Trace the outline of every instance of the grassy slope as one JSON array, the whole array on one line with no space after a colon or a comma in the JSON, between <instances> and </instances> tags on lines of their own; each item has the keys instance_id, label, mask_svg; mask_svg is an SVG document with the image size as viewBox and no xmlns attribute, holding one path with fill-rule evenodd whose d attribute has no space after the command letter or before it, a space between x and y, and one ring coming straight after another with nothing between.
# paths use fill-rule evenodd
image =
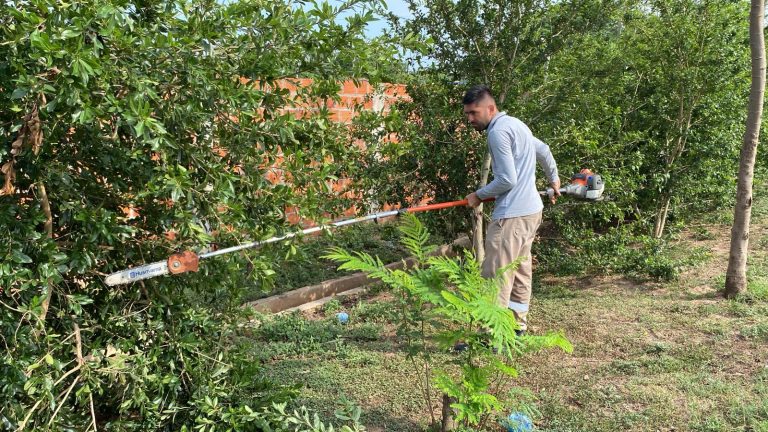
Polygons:
<instances>
[{"instance_id":1,"label":"grassy slope","mask_svg":"<svg viewBox=\"0 0 768 432\"><path fill-rule=\"evenodd\" d=\"M751 293L739 300L727 301L716 294L724 282L729 234L728 226L714 225L682 233L677 241L681 254L701 246L711 251L709 259L670 283L644 283L616 277L582 278L540 278L536 286L531 320L534 333L563 328L576 348L572 356L553 351L533 355L523 360L517 385L530 389L538 396L537 431L768 431L768 220L765 209L758 208L753 223L750 267ZM420 401L417 379L408 372L413 368L398 349L391 326L391 306L383 296L355 305L333 305L326 315L331 316L337 306L350 311L351 325L342 327L328 319L311 321L295 320L292 328L275 329L276 334L288 335L284 342L260 347L270 375L282 382L303 383L302 402L330 413L342 395L362 405L363 419L371 431L418 431L429 421Z\"/></svg>"}]
</instances>

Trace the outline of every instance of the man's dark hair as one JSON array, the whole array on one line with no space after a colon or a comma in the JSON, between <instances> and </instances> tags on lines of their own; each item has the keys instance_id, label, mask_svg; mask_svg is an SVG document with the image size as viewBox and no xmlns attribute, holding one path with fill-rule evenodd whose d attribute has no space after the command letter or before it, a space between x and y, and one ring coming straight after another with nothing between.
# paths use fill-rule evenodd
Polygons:
<instances>
[{"instance_id":1,"label":"man's dark hair","mask_svg":"<svg viewBox=\"0 0 768 432\"><path fill-rule=\"evenodd\" d=\"M483 84L472 86L465 94L463 100L463 104L466 105L475 103L487 97L494 98L489 87Z\"/></svg>"}]
</instances>

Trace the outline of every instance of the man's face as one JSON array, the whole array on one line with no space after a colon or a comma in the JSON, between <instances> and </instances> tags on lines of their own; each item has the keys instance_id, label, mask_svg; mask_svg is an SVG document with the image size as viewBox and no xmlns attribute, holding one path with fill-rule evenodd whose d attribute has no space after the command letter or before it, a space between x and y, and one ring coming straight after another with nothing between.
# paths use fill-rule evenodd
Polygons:
<instances>
[{"instance_id":1,"label":"man's face","mask_svg":"<svg viewBox=\"0 0 768 432\"><path fill-rule=\"evenodd\" d=\"M468 121L476 131L481 131L485 130L495 114L494 109L494 104L490 98L485 98L470 104L464 105L464 113L466 116Z\"/></svg>"}]
</instances>

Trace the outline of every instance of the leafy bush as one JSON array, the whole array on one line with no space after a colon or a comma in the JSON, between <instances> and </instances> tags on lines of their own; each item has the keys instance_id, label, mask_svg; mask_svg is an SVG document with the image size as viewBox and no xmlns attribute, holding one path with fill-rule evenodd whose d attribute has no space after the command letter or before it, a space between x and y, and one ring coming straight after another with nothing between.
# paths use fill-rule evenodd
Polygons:
<instances>
[{"instance_id":1,"label":"leafy bush","mask_svg":"<svg viewBox=\"0 0 768 432\"><path fill-rule=\"evenodd\" d=\"M34 430L208 430L267 429L270 424L283 421L273 404L289 399L292 393L259 378L258 362L239 342L244 318L239 310L242 286L249 280L269 277L273 249L206 262L199 273L152 279L129 285L106 287L104 274L163 258L180 249L196 250L268 237L287 228L284 215L289 207L300 208L303 217L319 220L349 207L351 200L335 194L328 184L353 168L347 128L332 123L327 109L297 118L287 111L296 107L296 99L323 106L338 97L339 81L352 75L377 81L392 51L362 33L372 17L365 2L350 2L336 8L322 2L302 9L287 1L253 2L160 1L156 2L97 1L65 2L44 0L4 2L0 8L0 163L3 180L0 195L0 335L4 351L0 364L0 420L4 428ZM313 84L291 93L275 80L296 75L313 77ZM278 163L286 176L283 182L269 182L266 173ZM350 13L344 25L334 22L338 13Z\"/></svg>"},{"instance_id":2,"label":"leafy bush","mask_svg":"<svg viewBox=\"0 0 768 432\"><path fill-rule=\"evenodd\" d=\"M603 273L617 273L639 278L648 278L658 280L671 280L677 277L683 268L696 265L705 260L708 255L705 249L686 250L682 255L671 249L666 239L657 239L635 232L635 227L630 225L619 228L612 228L603 233L596 233L582 226L576 224L560 231L562 238L550 238L534 245L534 252L539 264L536 270L557 275L571 275Z\"/></svg>"}]
</instances>

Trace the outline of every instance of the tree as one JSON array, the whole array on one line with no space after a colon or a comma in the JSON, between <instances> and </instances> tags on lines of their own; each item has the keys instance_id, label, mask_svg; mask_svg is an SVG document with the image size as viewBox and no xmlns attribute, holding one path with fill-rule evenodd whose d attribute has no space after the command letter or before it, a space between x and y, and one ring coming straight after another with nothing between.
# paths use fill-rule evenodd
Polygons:
<instances>
[{"instance_id":1,"label":"tree","mask_svg":"<svg viewBox=\"0 0 768 432\"><path fill-rule=\"evenodd\" d=\"M749 227L751 215L753 176L761 123L765 86L766 61L765 56L764 29L764 0L752 0L750 12L750 43L752 79L751 83L746 127L741 152L738 175L736 202L734 209L734 220L732 229L729 261L726 275L725 292L726 297L733 297L746 290L747 280L746 272L749 240Z\"/></svg>"},{"instance_id":2,"label":"tree","mask_svg":"<svg viewBox=\"0 0 768 432\"><path fill-rule=\"evenodd\" d=\"M674 200L678 207L707 193L702 184L708 183L709 173L728 169L727 163L718 164L714 155L725 156L735 153L739 119L729 119L727 107L739 106L745 87L735 86L744 72L740 67L745 57L733 47L743 43L744 27L737 24L740 7L721 1L662 0L646 2L649 13L644 18L629 20L621 38L634 49L627 54L629 71L637 83L635 96L646 103L627 115L630 124L637 132L645 131L639 143L644 154L647 177L640 197L654 211L652 236L662 237ZM715 162L714 166L701 160Z\"/></svg>"},{"instance_id":3,"label":"tree","mask_svg":"<svg viewBox=\"0 0 768 432\"><path fill-rule=\"evenodd\" d=\"M351 271L363 271L391 287L398 303L399 323L397 333L414 368L409 373L419 377L420 388L433 428L440 427L441 431L453 430L456 422L473 430L485 430L512 403L502 395L511 393L506 380L517 376L516 365L524 354L557 347L568 353L574 348L561 332L549 332L544 335L517 337L514 330L518 327L512 312L497 302L499 286L505 271L515 271L519 260L503 268L492 279L481 276L481 265L468 250L462 258L430 257L429 233L417 217L406 213L400 229L402 236L401 243L417 260L408 270L388 270L378 257L373 257L364 252L349 252L339 248L332 248L326 257L340 263L339 269ZM433 355L435 344L440 350L451 349L461 340L467 348L457 357L442 362ZM433 385L444 393L441 420L434 415L432 395ZM486 334L477 330L486 329Z\"/></svg>"},{"instance_id":4,"label":"tree","mask_svg":"<svg viewBox=\"0 0 768 432\"><path fill-rule=\"evenodd\" d=\"M466 85L487 79L505 98L500 108L528 122L535 134L550 145L562 176L588 167L604 176L611 199L596 205L547 207L546 214L560 235L555 246L564 259L570 248L588 248L600 243L599 262L622 269L625 263L604 238L613 238L616 249L640 241L648 247L664 246L661 237L671 221L676 227L701 214L730 205L732 183L721 174L734 169L742 118L733 115L746 97L745 71L747 26L738 19L745 5L724 0L657 0L649 1L518 3L433 1L413 10L414 21L395 26L402 36L420 34L432 43L432 49L414 57L423 63L409 82L411 101L403 102L384 124L381 135L369 137L370 143L396 132L400 140L399 146L381 145L382 156L366 162L374 191L386 191L382 196L403 198L430 195L439 200L456 200L475 188L480 180L486 147L482 137L466 129L461 114L461 97ZM435 233L471 231L464 209L441 214L428 224Z\"/></svg>"},{"instance_id":5,"label":"tree","mask_svg":"<svg viewBox=\"0 0 768 432\"><path fill-rule=\"evenodd\" d=\"M422 66L409 82L408 92L413 100L400 105L401 114L396 131L404 150L397 150L383 159L392 168L391 173L406 172L416 174L409 177L388 176L387 187L399 191L408 191L400 195L421 197L425 193L438 199L458 199L487 182L491 160L482 136L466 128L461 115L461 96L470 84L485 83L491 87L501 109L527 120L536 119L542 110L541 101L545 100L553 78L548 72L550 58L565 46L567 35L580 30L588 14L599 20L595 2L567 3L528 1L474 1L456 1L407 2L414 17L405 23L395 20L393 24L397 33L403 38L419 35L430 44L428 50L412 51L412 62ZM472 234L478 259L482 259L484 213L479 209L472 219ZM448 219L451 232L465 230L466 217L457 213ZM446 229L432 226L435 231L441 232Z\"/></svg>"},{"instance_id":6,"label":"tree","mask_svg":"<svg viewBox=\"0 0 768 432\"><path fill-rule=\"evenodd\" d=\"M638 220L655 237L661 237L669 219L680 222L710 210L728 205L728 190L733 186L721 176L733 167L732 157L736 152L741 119L730 114L741 104L746 93L741 66L746 64L746 56L738 47L744 44L747 28L736 19L743 11L743 4L717 1L633 1L617 8L608 25L587 32L572 39L568 49L552 59L552 73L561 77L550 110L543 115L544 128L551 137L556 157L560 156L562 149L603 171L613 202L591 212L593 217L618 223ZM574 156L557 158L569 164ZM584 214L571 219L585 219Z\"/></svg>"},{"instance_id":7,"label":"tree","mask_svg":"<svg viewBox=\"0 0 768 432\"><path fill-rule=\"evenodd\" d=\"M325 104L339 92L339 81L349 77L379 79L382 73L397 69L387 46L364 39L363 30L372 17L367 2L351 2L335 7L323 2L301 9L286 1L215 2L211 1L88 1L71 3L43 0L7 2L0 6L0 160L3 175L0 202L0 338L4 351L0 366L0 418L5 428L38 430L89 429L136 430L182 430L220 423L230 428L268 428L273 402L288 400L293 392L265 381L239 342L240 288L269 276L273 256L286 251L271 249L208 263L200 274L155 279L109 289L102 283L103 274L162 258L179 249L196 249L260 238L288 228L283 214L288 206L298 207L305 217L319 219L348 207L349 202L333 193L327 183L344 173L354 151L345 127L332 125ZM313 84L291 93L276 83L279 78L313 77ZM282 159L283 182L268 182L266 172ZM318 108L299 118L291 114L297 99ZM338 15L349 12L347 22L337 22Z\"/></svg>"}]
</instances>

